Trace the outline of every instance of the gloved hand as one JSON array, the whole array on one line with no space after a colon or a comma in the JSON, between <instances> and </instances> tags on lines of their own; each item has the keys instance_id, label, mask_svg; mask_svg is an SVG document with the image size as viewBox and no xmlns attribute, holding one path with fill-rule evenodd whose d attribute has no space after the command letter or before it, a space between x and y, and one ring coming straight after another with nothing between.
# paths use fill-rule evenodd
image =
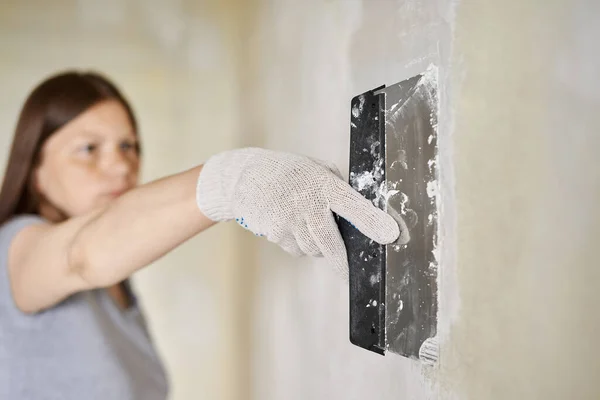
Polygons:
<instances>
[{"instance_id":1,"label":"gloved hand","mask_svg":"<svg viewBox=\"0 0 600 400\"><path fill-rule=\"evenodd\" d=\"M198 207L206 216L214 221L236 220L242 226L257 235L265 237L293 255L325 256L332 265L344 276L348 276L348 266L346 250L332 212L346 219L367 236L382 244L393 243L401 234L401 240L408 240L406 226L376 207L342 179L337 167L304 156L255 148L245 148L220 153L212 157L205 163L198 179L196 196Z\"/></svg>"}]
</instances>

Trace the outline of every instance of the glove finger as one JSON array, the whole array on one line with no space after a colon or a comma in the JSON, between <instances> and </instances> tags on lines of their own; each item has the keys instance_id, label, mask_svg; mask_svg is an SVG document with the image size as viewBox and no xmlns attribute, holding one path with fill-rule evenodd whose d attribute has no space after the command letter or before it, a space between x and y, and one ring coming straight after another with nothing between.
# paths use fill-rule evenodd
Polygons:
<instances>
[{"instance_id":1,"label":"glove finger","mask_svg":"<svg viewBox=\"0 0 600 400\"><path fill-rule=\"evenodd\" d=\"M348 281L348 262L346 249L332 212L326 211L315 220L313 224L309 224L308 228L312 235L316 244L325 258L346 281Z\"/></svg>"},{"instance_id":2,"label":"glove finger","mask_svg":"<svg viewBox=\"0 0 600 400\"><path fill-rule=\"evenodd\" d=\"M388 207L388 212L391 217L396 221L398 225L400 230L400 234L398 238L395 242L397 244L403 245L408 243L410 240L410 236L408 227L401 215L393 208Z\"/></svg>"},{"instance_id":3,"label":"glove finger","mask_svg":"<svg viewBox=\"0 0 600 400\"><path fill-rule=\"evenodd\" d=\"M300 257L306 255L299 246L294 236L285 235L283 238L276 242L281 248L294 257Z\"/></svg>"},{"instance_id":4,"label":"glove finger","mask_svg":"<svg viewBox=\"0 0 600 400\"><path fill-rule=\"evenodd\" d=\"M398 224L391 216L373 205L370 201L365 198L357 191L344 181L336 180L330 195L330 202L331 210L351 223L364 234L371 239L381 244L388 244L394 242L399 237L400 231Z\"/></svg>"},{"instance_id":5,"label":"glove finger","mask_svg":"<svg viewBox=\"0 0 600 400\"><path fill-rule=\"evenodd\" d=\"M310 157L307 157L311 160L319 165L320 165L329 170L335 175L341 179L343 180L344 179L340 171L337 166L333 163L328 161L318 159Z\"/></svg>"},{"instance_id":6,"label":"glove finger","mask_svg":"<svg viewBox=\"0 0 600 400\"><path fill-rule=\"evenodd\" d=\"M322 257L323 255L319 247L315 242L312 234L307 226L303 226L299 232L295 233L296 240L299 247L305 254L310 256L317 257Z\"/></svg>"}]
</instances>

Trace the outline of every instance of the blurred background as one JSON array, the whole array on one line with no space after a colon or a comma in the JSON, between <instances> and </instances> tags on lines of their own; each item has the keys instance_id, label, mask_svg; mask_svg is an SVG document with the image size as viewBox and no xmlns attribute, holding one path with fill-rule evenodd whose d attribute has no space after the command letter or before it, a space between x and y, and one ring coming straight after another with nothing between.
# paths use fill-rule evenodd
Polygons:
<instances>
[{"instance_id":1,"label":"blurred background","mask_svg":"<svg viewBox=\"0 0 600 400\"><path fill-rule=\"evenodd\" d=\"M236 146L240 141L240 80L243 67L241 33L245 25L242 2L212 1L87 1L2 1L0 5L0 84L3 94L0 100L0 141L2 168L4 168L19 110L26 97L35 85L49 75L67 68L93 69L105 74L119 85L130 100L139 119L144 156L142 160L142 181L147 182L197 165L216 152ZM245 399L242 388L247 377L249 351L247 341L249 304L238 272L242 263L242 254L237 249L236 228L223 224L194 239L135 276L133 280L159 351L165 363L172 383L172 399Z\"/></svg>"},{"instance_id":2,"label":"blurred background","mask_svg":"<svg viewBox=\"0 0 600 400\"><path fill-rule=\"evenodd\" d=\"M295 152L332 161L344 172L348 169L350 98L382 84L390 85L421 72L431 63L439 65L441 98L439 136L442 197L439 330L442 343L440 363L434 370L393 355L382 357L350 345L348 338L348 288L322 259L293 259L276 247L231 224L219 224L134 276L134 283L170 377L173 399L491 399L600 399L600 361L596 341L600 318L597 308L598 258L595 248L600 237L600 173L597 116L600 105L600 47L600 5L595 1L333 0L0 0L0 164L4 167L20 106L34 86L49 75L67 68L94 69L113 79L130 99L139 118L144 149L143 182L188 168L225 149L250 145Z\"/></svg>"}]
</instances>

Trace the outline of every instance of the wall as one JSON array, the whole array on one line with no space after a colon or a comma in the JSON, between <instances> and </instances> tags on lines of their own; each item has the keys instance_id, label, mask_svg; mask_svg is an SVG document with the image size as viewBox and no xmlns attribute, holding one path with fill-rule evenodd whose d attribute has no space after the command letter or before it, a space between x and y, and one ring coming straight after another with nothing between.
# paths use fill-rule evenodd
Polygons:
<instances>
[{"instance_id":1,"label":"wall","mask_svg":"<svg viewBox=\"0 0 600 400\"><path fill-rule=\"evenodd\" d=\"M440 139L442 198L442 253L440 267L440 307L441 361L435 369L426 369L417 362L391 355L384 358L351 346L348 340L348 289L321 259L292 259L270 243L260 243L253 337L253 399L431 399L595 399L600 397L598 350L593 343L600 324L594 294L600 273L594 245L600 235L600 170L597 159L600 137L594 124L600 100L597 76L600 59L594 39L600 35L600 7L592 1L466 1L368 0L319 1L263 0L252 37L254 74L249 88L255 105L242 110L243 115L264 116L252 126L259 129L256 141L271 148L297 152L334 161L347 171L350 99L353 95L383 84L391 84L422 71L431 60L439 64L441 92Z\"/></svg>"},{"instance_id":2,"label":"wall","mask_svg":"<svg viewBox=\"0 0 600 400\"><path fill-rule=\"evenodd\" d=\"M450 48L450 5L442 2L388 1L264 1L256 25L254 53L260 66L254 89L260 109L250 111L264 114L262 140L268 148L297 152L333 161L344 171L348 170L350 107L350 99L355 95L384 84L392 84L421 72L432 62L438 63L445 75ZM322 259L293 259L271 244L261 243L258 272L259 286L256 297L257 317L254 329L254 376L253 399L392 399L401 398L418 399L433 396L434 387L426 381L425 373L418 364L395 356L382 357L350 345L348 337L348 288ZM448 132L447 124L441 127L442 136Z\"/></svg>"},{"instance_id":3,"label":"wall","mask_svg":"<svg viewBox=\"0 0 600 400\"><path fill-rule=\"evenodd\" d=\"M19 108L32 87L49 74L71 67L99 70L115 80L132 102L140 121L144 150L142 178L147 181L188 168L201 162L217 151L232 147L237 140L238 106L237 98L238 10L231 2L215 1L109 0L5 1L0 6L0 150L0 165L4 168ZM240 399L244 396L238 383L247 369L240 360L239 337L243 335L240 323L235 271L238 260L229 249L236 232L235 227L225 225L212 228L133 277L159 351L165 361L172 385L172 399Z\"/></svg>"},{"instance_id":4,"label":"wall","mask_svg":"<svg viewBox=\"0 0 600 400\"><path fill-rule=\"evenodd\" d=\"M458 256L457 260L461 306L460 317L452 328L444 368L448 378L461 384L463 397L470 398L596 399L600 397L598 349L594 345L600 322L600 316L594 311L596 287L600 277L595 244L600 237L600 171L597 154L600 142L595 122L600 100L600 84L597 79L600 57L595 39L600 33L600 7L595 1L511 2L502 4L486 1L464 3L457 12L454 60L463 77L454 76L454 81L461 81L460 92L455 101L455 149Z\"/></svg>"},{"instance_id":5,"label":"wall","mask_svg":"<svg viewBox=\"0 0 600 400\"><path fill-rule=\"evenodd\" d=\"M93 67L113 77L130 97L140 117L145 146L144 181L187 168L221 149L249 144L297 152L333 161L347 171L350 97L384 83L391 84L422 71L432 61L439 65L441 90L440 141L443 198L440 331L443 339L440 364L435 370L396 356L380 357L349 345L347 288L322 259L293 259L272 245L230 225L216 226L137 275L135 280L156 341L171 375L174 399L428 399L595 399L600 397L598 350L593 346L600 319L594 308L599 275L595 244L600 235L600 172L596 154L600 144L594 119L600 104L597 76L600 64L595 38L599 37L600 8L591 0L522 1L378 0L264 0L253 2L138 0L123 1L63 0L51 2L9 0L0 6L0 147L3 166L19 106L32 86L52 71L68 67Z\"/></svg>"}]
</instances>

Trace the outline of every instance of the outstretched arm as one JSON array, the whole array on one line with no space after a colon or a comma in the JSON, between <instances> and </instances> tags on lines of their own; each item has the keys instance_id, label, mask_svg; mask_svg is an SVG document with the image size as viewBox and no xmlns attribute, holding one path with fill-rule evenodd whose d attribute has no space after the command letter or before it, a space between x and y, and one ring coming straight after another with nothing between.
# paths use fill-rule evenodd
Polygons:
<instances>
[{"instance_id":1,"label":"outstretched arm","mask_svg":"<svg viewBox=\"0 0 600 400\"><path fill-rule=\"evenodd\" d=\"M26 312L34 312L52 306L74 292L99 287L106 287L118 282L167 253L188 239L219 221L234 220L245 228L279 245L293 255L323 256L344 276L349 272L346 251L334 218L335 213L351 222L368 237L382 244L409 240L406 226L373 205L341 179L337 168L327 163L299 155L254 148L226 151L211 157L204 165L133 189L104 208L59 224L30 226L18 234L11 246L9 267L14 297L19 308Z\"/></svg>"}]
</instances>

